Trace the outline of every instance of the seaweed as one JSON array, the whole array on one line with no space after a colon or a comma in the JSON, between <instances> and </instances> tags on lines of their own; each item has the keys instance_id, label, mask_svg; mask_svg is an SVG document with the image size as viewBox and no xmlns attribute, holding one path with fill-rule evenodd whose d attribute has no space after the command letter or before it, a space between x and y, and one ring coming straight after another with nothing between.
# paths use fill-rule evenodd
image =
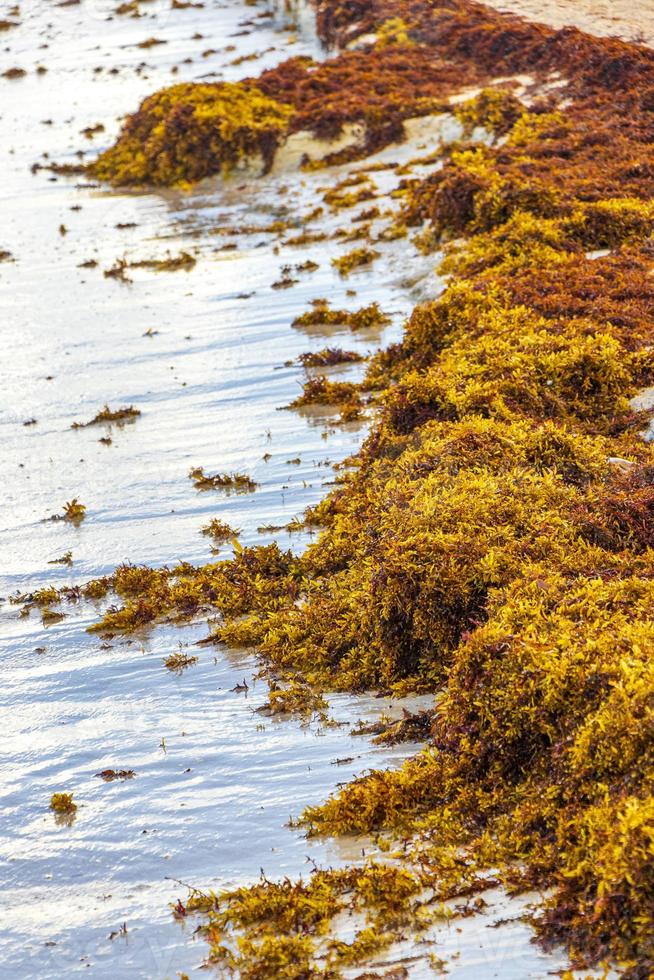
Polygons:
<instances>
[{"instance_id":1,"label":"seaweed","mask_svg":"<svg viewBox=\"0 0 654 980\"><path fill-rule=\"evenodd\" d=\"M300 364L306 368L321 367L325 367L347 363L355 363L364 360L363 355L353 351L347 351L340 348L334 348L328 347L315 352L309 352L299 355L298 360Z\"/></svg>"},{"instance_id":2,"label":"seaweed","mask_svg":"<svg viewBox=\"0 0 654 980\"><path fill-rule=\"evenodd\" d=\"M165 667L171 672L180 674L185 669L198 663L198 657L189 655L181 649L180 650L166 657L163 662Z\"/></svg>"},{"instance_id":3,"label":"seaweed","mask_svg":"<svg viewBox=\"0 0 654 980\"><path fill-rule=\"evenodd\" d=\"M50 803L50 808L57 814L73 814L77 809L77 805L73 800L73 794L71 793L59 792L52 795Z\"/></svg>"},{"instance_id":4,"label":"seaweed","mask_svg":"<svg viewBox=\"0 0 654 980\"><path fill-rule=\"evenodd\" d=\"M149 259L134 261L129 263L129 267L134 268L145 268L152 269L156 271L178 271L180 270L189 271L196 265L197 259L186 251L182 251L178 256L169 255L163 259Z\"/></svg>"},{"instance_id":5,"label":"seaweed","mask_svg":"<svg viewBox=\"0 0 654 980\"><path fill-rule=\"evenodd\" d=\"M137 113L128 118L115 145L100 155L88 170L92 176L119 185L138 185L148 183L159 185L182 184L195 181L233 167L246 158L260 155L266 166L270 165L275 148L286 129L292 108L267 96L253 84L231 83L198 84L184 83L163 90L144 100Z\"/></svg>"},{"instance_id":6,"label":"seaweed","mask_svg":"<svg viewBox=\"0 0 654 980\"><path fill-rule=\"evenodd\" d=\"M462 123L466 135L470 136L475 127L481 127L497 136L501 136L511 131L525 111L523 103L510 91L500 88L485 88L474 97L455 106L454 115Z\"/></svg>"},{"instance_id":7,"label":"seaweed","mask_svg":"<svg viewBox=\"0 0 654 980\"><path fill-rule=\"evenodd\" d=\"M211 537L216 544L222 544L237 537L241 529L234 529L228 524L215 517L206 525L201 529L201 533L206 536Z\"/></svg>"},{"instance_id":8,"label":"seaweed","mask_svg":"<svg viewBox=\"0 0 654 980\"><path fill-rule=\"evenodd\" d=\"M86 513L86 505L79 502L78 498L73 498L72 500L65 503L62 514L55 514L45 520L54 521L65 521L74 524L79 524L85 519Z\"/></svg>"},{"instance_id":9,"label":"seaweed","mask_svg":"<svg viewBox=\"0 0 654 980\"><path fill-rule=\"evenodd\" d=\"M85 428L100 424L111 424L115 423L121 425L133 421L141 415L141 411L133 406L126 406L116 409L110 409L107 403L91 420L85 423L73 422L71 428L76 429Z\"/></svg>"},{"instance_id":10,"label":"seaweed","mask_svg":"<svg viewBox=\"0 0 654 980\"><path fill-rule=\"evenodd\" d=\"M72 551L69 550L62 555L58 558L54 559L48 561L48 564L59 564L68 566L72 566L73 562Z\"/></svg>"},{"instance_id":11,"label":"seaweed","mask_svg":"<svg viewBox=\"0 0 654 980\"><path fill-rule=\"evenodd\" d=\"M320 298L312 301L312 308L294 319L292 325L296 327L306 327L339 325L346 326L353 330L366 329L378 329L388 325L391 321L390 316L383 312L376 302L355 311L336 310L330 307L328 300Z\"/></svg>"},{"instance_id":12,"label":"seaweed","mask_svg":"<svg viewBox=\"0 0 654 980\"><path fill-rule=\"evenodd\" d=\"M367 246L362 246L351 251L339 257L332 259L332 264L341 276L347 276L354 269L369 266L380 254L378 251Z\"/></svg>"},{"instance_id":13,"label":"seaweed","mask_svg":"<svg viewBox=\"0 0 654 980\"><path fill-rule=\"evenodd\" d=\"M324 375L318 375L308 379L304 384L302 395L298 396L288 407L293 408L314 404L331 405L341 405L345 403L358 405L360 398L357 385L350 382L337 382L331 381Z\"/></svg>"},{"instance_id":14,"label":"seaweed","mask_svg":"<svg viewBox=\"0 0 654 980\"><path fill-rule=\"evenodd\" d=\"M205 474L203 467L196 467L190 470L189 476L193 481L196 489L201 490L220 489L233 490L239 493L253 492L259 486L251 477L244 473L237 472L231 473L218 473L213 475Z\"/></svg>"},{"instance_id":15,"label":"seaweed","mask_svg":"<svg viewBox=\"0 0 654 980\"><path fill-rule=\"evenodd\" d=\"M133 770L122 770L106 769L96 773L96 777L100 778L105 782L112 782L118 779L121 780L126 780L134 778L137 773Z\"/></svg>"},{"instance_id":16,"label":"seaweed","mask_svg":"<svg viewBox=\"0 0 654 980\"><path fill-rule=\"evenodd\" d=\"M93 629L130 632L163 618L180 621L210 611L221 615L207 642L255 648L272 686L270 702L305 710L328 691L430 692L437 709L380 724L375 737L426 739L427 745L396 770L368 772L303 814L300 825L310 834L372 833L404 850L388 864L315 872L306 880L267 881L213 896L194 894L177 914L202 911L214 964L245 977L332 976L421 924L445 900L484 889L492 868L497 881L515 890L537 889L543 896L533 923L542 943L563 943L580 968L610 959L631 980L648 977L654 967L652 902L654 621L653 448L638 437L645 419L629 399L654 382L654 343L652 109L654 103L654 53L642 46L536 25L465 0L436 5L418 0L319 0L316 20L323 41L363 47L342 51L319 66L294 58L256 80L266 97L291 107L280 133L305 129L330 138L357 121L367 129L354 155L402 137L402 121L421 112L452 111L464 126L464 141L443 147L421 176L403 175L390 235L411 228L422 251L438 251L444 292L413 310L399 342L372 357L361 385L311 376L295 404L331 403L356 418L371 391L379 408L366 441L325 497L304 519L322 529L300 557L271 546L238 549L232 559L198 568L121 569L97 590L114 589L125 605L109 608ZM493 78L532 75L531 96L550 82L559 71L562 84L543 98L518 101L509 85L489 87ZM296 326L352 326L351 314L317 300ZM338 942L334 925L342 911L365 917L353 944ZM470 84L482 90L474 99L445 105L443 100ZM357 179L336 191L338 204L368 185ZM358 265L357 250L337 260L345 273ZM469 143L480 125L489 133L483 144Z\"/></svg>"},{"instance_id":17,"label":"seaweed","mask_svg":"<svg viewBox=\"0 0 654 980\"><path fill-rule=\"evenodd\" d=\"M421 896L421 874L369 862L365 867L340 870L314 870L307 880L272 882L264 877L252 887L207 894L193 889L184 904L180 899L174 906L174 913L178 919L199 911L207 915L206 937L211 945L209 964L248 980L260 980L272 976L294 980L311 977L316 979L342 976L342 968L364 962L401 936L403 928L411 921L419 927L444 914L440 908L429 908L429 901ZM358 922L353 941L348 943L335 938L333 923L339 914L347 914ZM247 939L238 935L245 930Z\"/></svg>"},{"instance_id":18,"label":"seaweed","mask_svg":"<svg viewBox=\"0 0 654 980\"><path fill-rule=\"evenodd\" d=\"M327 720L327 714L328 704L324 697L307 685L292 679L286 687L282 687L272 681L269 686L269 701L257 709L258 713L274 715L285 714L291 714L306 718L312 718L316 716L323 722Z\"/></svg>"}]
</instances>

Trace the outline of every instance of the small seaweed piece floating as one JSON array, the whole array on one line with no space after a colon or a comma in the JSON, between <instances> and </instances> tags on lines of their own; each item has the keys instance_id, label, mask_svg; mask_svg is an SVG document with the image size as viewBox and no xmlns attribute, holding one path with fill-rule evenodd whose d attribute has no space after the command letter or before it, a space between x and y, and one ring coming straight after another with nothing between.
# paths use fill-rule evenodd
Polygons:
<instances>
[{"instance_id":1,"label":"small seaweed piece floating","mask_svg":"<svg viewBox=\"0 0 654 980\"><path fill-rule=\"evenodd\" d=\"M216 544L224 543L237 536L240 532L240 529L235 529L226 523L214 517L209 524L201 528L201 533L206 536L211 537Z\"/></svg>"},{"instance_id":2,"label":"small seaweed piece floating","mask_svg":"<svg viewBox=\"0 0 654 980\"><path fill-rule=\"evenodd\" d=\"M57 564L69 566L73 565L72 551L69 550L62 555L58 558L48 561L48 564Z\"/></svg>"},{"instance_id":3,"label":"small seaweed piece floating","mask_svg":"<svg viewBox=\"0 0 654 980\"><path fill-rule=\"evenodd\" d=\"M167 43L165 40L153 37L151 37L135 45L139 48L144 49L149 49L156 46L162 45Z\"/></svg>"},{"instance_id":4,"label":"small seaweed piece floating","mask_svg":"<svg viewBox=\"0 0 654 980\"><path fill-rule=\"evenodd\" d=\"M131 283L133 280L128 276L127 271L129 264L126 258L124 257L116 260L113 266L108 269L104 270L103 274L105 278L112 278L127 283Z\"/></svg>"},{"instance_id":5,"label":"small seaweed piece floating","mask_svg":"<svg viewBox=\"0 0 654 980\"><path fill-rule=\"evenodd\" d=\"M296 236L286 239L285 244L294 247L321 242L326 240L328 236L326 232L303 232Z\"/></svg>"},{"instance_id":6,"label":"small seaweed piece floating","mask_svg":"<svg viewBox=\"0 0 654 980\"><path fill-rule=\"evenodd\" d=\"M146 259L128 263L131 268L145 268L152 269L156 271L175 271L184 270L189 271L195 266L197 261L195 257L188 252L184 251L175 256L169 255L163 259Z\"/></svg>"},{"instance_id":7,"label":"small seaweed piece floating","mask_svg":"<svg viewBox=\"0 0 654 980\"><path fill-rule=\"evenodd\" d=\"M367 246L362 246L351 251L339 257L332 259L332 264L341 276L345 277L354 269L364 267L369 265L380 256L380 252Z\"/></svg>"},{"instance_id":8,"label":"small seaweed piece floating","mask_svg":"<svg viewBox=\"0 0 654 980\"><path fill-rule=\"evenodd\" d=\"M105 127L101 122L92 126L88 126L81 130L81 134L85 136L88 139L93 139L95 135L105 131Z\"/></svg>"},{"instance_id":9,"label":"small seaweed piece floating","mask_svg":"<svg viewBox=\"0 0 654 980\"><path fill-rule=\"evenodd\" d=\"M65 503L64 508L63 519L72 523L78 523L84 520L86 512L86 506L80 503L77 498L74 498L70 501Z\"/></svg>"},{"instance_id":10,"label":"small seaweed piece floating","mask_svg":"<svg viewBox=\"0 0 654 980\"><path fill-rule=\"evenodd\" d=\"M132 779L137 773L133 770L123 770L105 769L95 774L95 776L100 778L105 782L111 782L117 779L123 780Z\"/></svg>"},{"instance_id":11,"label":"small seaweed piece floating","mask_svg":"<svg viewBox=\"0 0 654 980\"><path fill-rule=\"evenodd\" d=\"M316 716L321 720L327 720L328 703L322 695L306 684L292 679L287 687L281 687L273 682L270 686L269 701L256 710L260 713L273 715L282 714L296 714L305 718Z\"/></svg>"},{"instance_id":12,"label":"small seaweed piece floating","mask_svg":"<svg viewBox=\"0 0 654 980\"><path fill-rule=\"evenodd\" d=\"M205 473L203 467L195 467L190 471L189 476L194 482L195 487L200 490L219 489L231 489L237 492L252 492L256 489L258 485L251 477L246 474L238 472L209 475Z\"/></svg>"},{"instance_id":13,"label":"small seaweed piece floating","mask_svg":"<svg viewBox=\"0 0 654 980\"><path fill-rule=\"evenodd\" d=\"M63 613L54 611L46 607L47 608L42 609L42 621L44 626L54 625L55 623L59 622L65 618L65 614Z\"/></svg>"},{"instance_id":14,"label":"small seaweed piece floating","mask_svg":"<svg viewBox=\"0 0 654 980\"><path fill-rule=\"evenodd\" d=\"M337 405L348 403L360 406L360 397L357 384L347 382L331 382L323 375L318 375L305 382L302 395L298 396L288 407L293 408L314 404Z\"/></svg>"},{"instance_id":15,"label":"small seaweed piece floating","mask_svg":"<svg viewBox=\"0 0 654 980\"><path fill-rule=\"evenodd\" d=\"M347 311L341 310L335 310L331 308L328 300L324 298L317 298L311 301L312 309L305 312L294 319L292 323L293 326L302 326L347 325L350 314Z\"/></svg>"},{"instance_id":16,"label":"small seaweed piece floating","mask_svg":"<svg viewBox=\"0 0 654 980\"><path fill-rule=\"evenodd\" d=\"M352 186L351 182L343 182L325 194L323 200L334 210L339 210L352 207L358 204L376 197L374 186L371 184L357 191L346 191L341 188ZM359 177L359 182L365 182L367 178Z\"/></svg>"},{"instance_id":17,"label":"small seaweed piece floating","mask_svg":"<svg viewBox=\"0 0 654 980\"><path fill-rule=\"evenodd\" d=\"M387 325L391 322L390 316L382 311L378 303L373 303L356 311L338 310L331 308L328 300L321 298L312 301L312 308L294 319L292 325L296 327L305 327L339 325L347 326L352 330L380 328Z\"/></svg>"},{"instance_id":18,"label":"small seaweed piece floating","mask_svg":"<svg viewBox=\"0 0 654 980\"><path fill-rule=\"evenodd\" d=\"M98 412L94 418L85 423L73 422L70 428L77 429L88 427L99 424L108 424L113 423L122 424L134 420L141 415L141 411L132 406L126 406L112 411L106 403L105 406Z\"/></svg>"},{"instance_id":19,"label":"small seaweed piece floating","mask_svg":"<svg viewBox=\"0 0 654 980\"><path fill-rule=\"evenodd\" d=\"M348 351L338 348L324 348L316 352L309 352L299 355L298 360L304 367L324 367L346 363L359 362L364 359L363 355L353 351Z\"/></svg>"},{"instance_id":20,"label":"small seaweed piece floating","mask_svg":"<svg viewBox=\"0 0 654 980\"><path fill-rule=\"evenodd\" d=\"M116 938L126 936L128 932L128 928L125 921L118 929L113 931L109 934L108 938L111 942Z\"/></svg>"},{"instance_id":21,"label":"small seaweed piece floating","mask_svg":"<svg viewBox=\"0 0 654 980\"><path fill-rule=\"evenodd\" d=\"M77 810L77 806L74 802L72 793L59 792L52 795L50 803L50 807L56 814L72 814Z\"/></svg>"},{"instance_id":22,"label":"small seaweed piece floating","mask_svg":"<svg viewBox=\"0 0 654 980\"><path fill-rule=\"evenodd\" d=\"M54 521L67 521L74 524L78 524L85 518L86 506L80 503L76 497L65 503L62 514L55 514L45 520Z\"/></svg>"},{"instance_id":23,"label":"small seaweed piece floating","mask_svg":"<svg viewBox=\"0 0 654 980\"><path fill-rule=\"evenodd\" d=\"M181 650L166 657L163 662L165 667L172 672L181 673L184 669L196 664L198 661L198 656L190 656Z\"/></svg>"}]
</instances>

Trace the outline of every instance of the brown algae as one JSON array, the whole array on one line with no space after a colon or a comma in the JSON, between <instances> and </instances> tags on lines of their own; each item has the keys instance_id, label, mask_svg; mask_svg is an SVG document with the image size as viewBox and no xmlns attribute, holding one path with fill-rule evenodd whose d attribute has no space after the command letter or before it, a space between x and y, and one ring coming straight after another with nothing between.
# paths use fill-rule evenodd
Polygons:
<instances>
[{"instance_id":1,"label":"brown algae","mask_svg":"<svg viewBox=\"0 0 654 980\"><path fill-rule=\"evenodd\" d=\"M76 497L65 503L61 514L54 514L45 520L54 521L65 521L74 524L79 524L85 519L86 513L86 506L80 502Z\"/></svg>"},{"instance_id":2,"label":"brown algae","mask_svg":"<svg viewBox=\"0 0 654 980\"><path fill-rule=\"evenodd\" d=\"M52 795L50 802L50 809L57 814L73 814L77 809L77 804L74 802L72 793L58 792Z\"/></svg>"},{"instance_id":3,"label":"brown algae","mask_svg":"<svg viewBox=\"0 0 654 980\"><path fill-rule=\"evenodd\" d=\"M238 472L232 473L220 473L212 475L206 474L202 467L195 467L190 471L189 476L193 481L195 487L199 490L221 489L232 490L238 493L254 492L258 485L248 474Z\"/></svg>"},{"instance_id":4,"label":"brown algae","mask_svg":"<svg viewBox=\"0 0 654 980\"><path fill-rule=\"evenodd\" d=\"M174 673L180 673L185 669L198 663L198 656L187 655L182 649L166 657L163 662L165 667L170 671Z\"/></svg>"},{"instance_id":5,"label":"brown algae","mask_svg":"<svg viewBox=\"0 0 654 980\"><path fill-rule=\"evenodd\" d=\"M128 119L116 144L101 155L91 168L92 175L115 184L177 184L195 181L234 166L250 157L258 155L269 165L276 146L285 130L292 111L290 107L267 96L254 85L236 83L186 84L173 86L145 99L137 113Z\"/></svg>"},{"instance_id":6,"label":"brown algae","mask_svg":"<svg viewBox=\"0 0 654 980\"><path fill-rule=\"evenodd\" d=\"M214 518L200 530L202 534L212 538L215 544L222 544L237 537L241 529L235 529L226 523L217 518Z\"/></svg>"},{"instance_id":7,"label":"brown algae","mask_svg":"<svg viewBox=\"0 0 654 980\"><path fill-rule=\"evenodd\" d=\"M125 406L118 409L111 409L106 404L91 420L85 423L73 422L70 428L77 429L84 428L100 424L109 424L113 423L122 424L133 421L141 415L141 411L132 406Z\"/></svg>"},{"instance_id":8,"label":"brown algae","mask_svg":"<svg viewBox=\"0 0 654 980\"><path fill-rule=\"evenodd\" d=\"M310 377L296 405L326 403L361 408L363 392L373 392L380 412L364 445L324 500L305 515L321 532L300 557L272 545L238 549L232 559L197 567L185 563L158 570L129 566L85 589L121 598L92 629L126 633L160 620L183 621L200 614L221 614L207 641L257 649L271 686L269 709L312 711L312 699L330 691L433 692L438 710L377 731L380 737L426 739L426 747L396 771L367 772L300 820L308 834L373 834L383 849L399 847L384 863L314 873L305 880L268 881L214 895L193 894L175 913L203 912L212 962L245 978L335 978L409 931L417 935L456 895L475 895L494 883L544 894L533 923L543 944L564 943L576 968L612 961L628 980L644 980L654 971L654 559L654 458L640 435L647 420L628 399L654 382L654 171L651 164L654 54L643 46L535 25L466 0L389 0L350 7L324 0L316 8L320 36L335 45L361 40L361 49L342 51L318 67L296 58L243 86L275 104L264 109L277 143L290 126L334 137L346 122L366 120L365 153L400 138L405 118L451 111L464 134L428 163L426 176L406 175L396 196L395 228L406 228L447 279L442 295L413 309L400 342L373 357L362 385ZM212 161L191 162L186 134L176 143L170 121L177 111L192 116L208 94L191 86L159 93L129 120L117 145L97 162L98 176L118 181L173 183L202 176L250 149L262 131L254 129L237 149L214 144ZM340 312L319 301L296 325L349 325ZM368 265L377 255L368 245L335 260L339 273ZM362 917L352 943L338 940L338 915L345 911ZM492 82L520 74L534 79L528 98ZM199 468L191 473L200 490L223 485ZM469 85L480 94L455 105L446 98ZM248 119L247 95L233 95ZM556 71L562 85L546 90Z\"/></svg>"}]
</instances>

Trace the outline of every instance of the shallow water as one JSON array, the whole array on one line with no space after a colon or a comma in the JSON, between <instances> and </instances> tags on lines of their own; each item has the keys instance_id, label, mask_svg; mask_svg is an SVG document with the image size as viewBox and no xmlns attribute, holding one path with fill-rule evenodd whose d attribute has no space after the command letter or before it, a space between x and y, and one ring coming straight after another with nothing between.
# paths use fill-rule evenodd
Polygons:
<instances>
[{"instance_id":1,"label":"shallow water","mask_svg":"<svg viewBox=\"0 0 654 980\"><path fill-rule=\"evenodd\" d=\"M329 261L350 247L329 242L303 249L277 248L275 237L266 233L236 234L228 230L308 212L337 176L282 174L257 180L248 174L186 194L118 194L29 168L39 159L74 160L80 146L94 152L111 141L121 115L171 79L238 78L292 54L319 53L306 18L299 34L265 17L266 7L208 1L202 9L170 10L157 0L143 5L143 18L110 17L111 5L101 0L70 6L36 4L22 9L21 26L3 36L3 63L29 71L15 83L0 78L3 195L0 245L16 258L0 266L4 357L0 363L2 474L6 491L0 538L0 646L4 668L0 713L3 728L0 851L5 912L0 925L0 976L55 977L83 972L95 977L164 978L183 970L194 976L207 948L170 915L168 904L185 895L184 881L202 888L252 881L263 867L268 876L303 873L308 859L327 864L360 857L361 841L307 841L286 827L288 818L367 767L395 765L416 747L380 748L350 735L348 725L321 728L265 718L254 710L267 699L265 685L252 682L253 659L217 648L188 648L200 661L179 677L164 669L163 657L207 634L207 623L155 629L140 637L106 643L84 632L100 609L66 607L66 619L45 629L36 611L24 619L6 597L18 590L77 582L111 571L119 562L209 561L211 542L198 531L213 516L240 528L243 545L277 539L282 547L302 548L308 536L257 532L259 525L283 525L321 497L335 463L357 448L366 430L361 425L333 426L325 413L277 411L298 395L303 372L287 363L303 352L333 343L363 352L395 339L431 264L390 244L374 268L340 280ZM524 923L489 932L484 916L438 938L444 949L459 953L449 972L456 976L539 977L563 962L537 952ZM376 300L395 320L380 334L306 335L289 324L318 295L350 309ZM198 258L191 272L159 273L135 268L130 285L102 275L122 256L138 260L187 250ZM252 495L197 493L187 475L191 467L250 473L260 486ZM346 724L402 707L385 699L333 697L332 716ZM143 413L132 425L70 429L73 421L88 422L104 404L136 406ZM271 289L282 265L311 258L321 266L288 291ZM50 795L73 790L80 809L71 824L58 822L48 809ZM44 520L76 496L87 506L87 518L79 527ZM94 774L106 768L136 770L131 780L105 783ZM81 130L100 121L108 127L89 145ZM72 569L49 563L71 549ZM168 42L145 50L135 46L151 36ZM254 52L266 53L243 66L228 62ZM412 977L426 974L423 960L411 964ZM416 151L387 149L388 159ZM374 175L382 191L390 177ZM245 677L247 693L232 690ZM338 376L357 377L358 366Z\"/></svg>"}]
</instances>

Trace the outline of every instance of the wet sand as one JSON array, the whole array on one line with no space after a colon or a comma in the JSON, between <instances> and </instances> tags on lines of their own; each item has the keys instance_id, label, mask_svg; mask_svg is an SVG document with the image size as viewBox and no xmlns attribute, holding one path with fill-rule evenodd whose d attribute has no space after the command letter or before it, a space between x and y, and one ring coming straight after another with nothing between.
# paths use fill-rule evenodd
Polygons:
<instances>
[{"instance_id":1,"label":"wet sand","mask_svg":"<svg viewBox=\"0 0 654 980\"><path fill-rule=\"evenodd\" d=\"M521 15L530 20L558 28L573 26L592 34L609 37L614 36L627 40L654 46L654 0L545 0L488 0L488 5L497 9Z\"/></svg>"}]
</instances>

